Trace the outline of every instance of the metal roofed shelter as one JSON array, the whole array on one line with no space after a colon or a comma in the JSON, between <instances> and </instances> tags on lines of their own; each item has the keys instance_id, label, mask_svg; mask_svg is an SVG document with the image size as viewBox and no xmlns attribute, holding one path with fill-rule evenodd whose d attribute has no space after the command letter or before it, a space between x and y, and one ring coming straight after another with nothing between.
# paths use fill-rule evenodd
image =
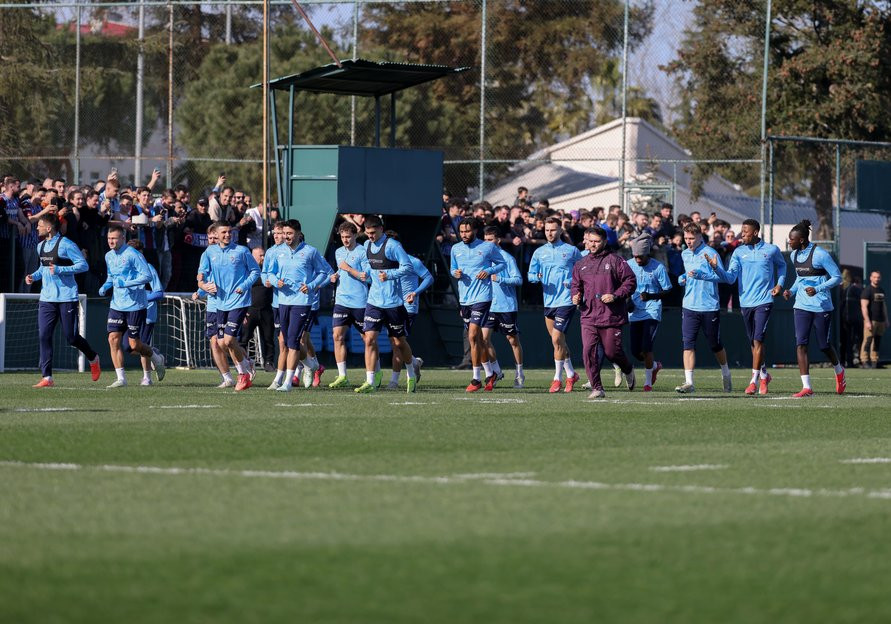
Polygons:
<instances>
[{"instance_id":1,"label":"metal roofed shelter","mask_svg":"<svg viewBox=\"0 0 891 624\"><path fill-rule=\"evenodd\" d=\"M339 213L372 213L385 215L385 227L399 232L403 244L409 252L424 256L429 252L441 213L443 180L443 152L438 150L396 149L396 92L470 69L432 65L380 62L359 59L342 61L269 81L272 119L277 117L276 92L288 92L287 142L279 142L277 123L272 122L277 186L283 217L300 219L306 242L326 253L336 218ZM297 91L375 98L375 138L373 147L316 145L294 145L295 99ZM381 98L390 95L389 147L381 147Z\"/></svg>"}]
</instances>

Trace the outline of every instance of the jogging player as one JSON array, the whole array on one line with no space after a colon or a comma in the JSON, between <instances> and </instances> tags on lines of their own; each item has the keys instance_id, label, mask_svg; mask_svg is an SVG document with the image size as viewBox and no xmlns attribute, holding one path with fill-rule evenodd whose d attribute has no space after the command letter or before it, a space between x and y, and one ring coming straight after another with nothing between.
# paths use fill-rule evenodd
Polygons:
<instances>
[{"instance_id":1,"label":"jogging player","mask_svg":"<svg viewBox=\"0 0 891 624\"><path fill-rule=\"evenodd\" d=\"M420 294L429 288L433 281L433 276L420 259L410 254L409 259L411 263L411 270L401 277L400 286L407 315L406 334L410 335L412 327L419 311ZM398 381L403 365L400 350L396 348L391 337L392 353L392 368L391 379L386 388L393 390L398 389ZM415 355L414 359L416 380L420 381L423 359ZM387 235L393 239L399 241L398 233L388 229Z\"/></svg>"},{"instance_id":2,"label":"jogging player","mask_svg":"<svg viewBox=\"0 0 891 624\"><path fill-rule=\"evenodd\" d=\"M164 297L164 292L159 275L155 268L147 261L148 268L151 278L148 284L149 289L146 295L147 306L146 311L146 319L140 333L140 339L143 344L149 346L154 353L159 353L152 345L153 333L158 317L158 301ZM143 372L143 378L140 385L145 386L152 385L151 373L152 367L151 359L145 356L141 356ZM145 256L144 251L144 244L138 239L128 240L128 245L136 249ZM125 351L130 351L129 345Z\"/></svg>"},{"instance_id":3,"label":"jogging player","mask_svg":"<svg viewBox=\"0 0 891 624\"><path fill-rule=\"evenodd\" d=\"M496 331L504 335L512 350L516 367L514 389L524 389L525 379L523 367L523 352L519 337L517 314L518 310L516 288L522 285L522 275L513 256L500 247L499 229L489 225L484 231L485 241L493 243L497 248L507 268L500 274L490 276L493 292L492 305L482 329L483 336L488 354L488 358L493 367L497 383L504 375L498 362L496 352L492 343L492 333Z\"/></svg>"},{"instance_id":4,"label":"jogging player","mask_svg":"<svg viewBox=\"0 0 891 624\"><path fill-rule=\"evenodd\" d=\"M273 245L267 249L261 270L261 279L266 286L273 289L272 307L273 311L273 326L278 335L277 339L279 350L276 369L276 374L272 382L267 389L275 390L283 383L287 367L287 348L285 344L285 336L280 330L280 320L279 289L277 285L277 278L269 272L273 264L287 253L282 226L284 221L276 221L273 226Z\"/></svg>"},{"instance_id":5,"label":"jogging player","mask_svg":"<svg viewBox=\"0 0 891 624\"><path fill-rule=\"evenodd\" d=\"M802 382L802 390L792 396L799 398L813 396L809 372L808 344L812 327L820 349L833 365L836 379L836 393L843 394L846 388L846 375L835 350L830 344L831 315L833 308L831 289L840 283L841 275L838 267L828 252L809 241L811 221L803 220L791 229L788 244L792 252L790 258L796 273L796 280L788 290L782 294L786 300L796 296L793 308L799 370Z\"/></svg>"},{"instance_id":6,"label":"jogging player","mask_svg":"<svg viewBox=\"0 0 891 624\"><path fill-rule=\"evenodd\" d=\"M98 355L78 331L78 288L73 275L88 271L88 264L77 245L58 233L59 221L55 213L49 212L39 218L37 224L37 234L43 240L37 248L40 264L37 270L25 277L26 284L30 285L36 281L42 281L38 309L39 361L42 378L33 388L52 387L54 383L52 373L53 337L56 324L61 321L63 334L68 343L82 352L90 364L92 380L97 382L101 373Z\"/></svg>"},{"instance_id":7,"label":"jogging player","mask_svg":"<svg viewBox=\"0 0 891 624\"><path fill-rule=\"evenodd\" d=\"M661 320L663 304L662 300L671 289L671 282L664 265L651 257L652 237L646 232L631 241L632 259L626 261L635 277L637 286L631 298L633 308L629 313L629 330L631 354L639 361L644 363L645 369L644 392L651 392L662 364L654 359L654 342Z\"/></svg>"},{"instance_id":8,"label":"jogging player","mask_svg":"<svg viewBox=\"0 0 891 624\"><path fill-rule=\"evenodd\" d=\"M335 251L335 261L338 269L330 278L331 282L337 285L332 319L334 348L337 367L337 376L329 385L330 389L348 385L347 368L348 347L347 342L351 325L360 333L364 333L364 318L368 295L369 274L361 270L365 257L365 247L357 244L358 228L352 223L344 221L337 230L343 245Z\"/></svg>"},{"instance_id":9,"label":"jogging player","mask_svg":"<svg viewBox=\"0 0 891 624\"><path fill-rule=\"evenodd\" d=\"M485 372L485 387L488 392L493 389L496 377L488 360L488 353L482 333L482 326L487 320L493 297L491 276L501 273L507 267L497 248L494 244L476 238L476 231L478 224L475 219L466 219L459 224L459 234L461 241L452 246L450 265L452 275L458 282L460 314L468 333L473 371L473 378L466 388L466 392L474 392L484 387L480 377L482 368Z\"/></svg>"},{"instance_id":10,"label":"jogging player","mask_svg":"<svg viewBox=\"0 0 891 624\"><path fill-rule=\"evenodd\" d=\"M581 257L579 250L561 240L562 228L560 218L550 217L545 221L544 234L547 242L536 250L532 257L528 272L529 282L542 284L545 322L554 350L555 376L548 392L555 393L560 392L564 370L566 374L565 392L571 392L579 377L572 365L570 352L566 342L565 334L575 314L576 309L572 302L570 286L574 266Z\"/></svg>"}]
</instances>

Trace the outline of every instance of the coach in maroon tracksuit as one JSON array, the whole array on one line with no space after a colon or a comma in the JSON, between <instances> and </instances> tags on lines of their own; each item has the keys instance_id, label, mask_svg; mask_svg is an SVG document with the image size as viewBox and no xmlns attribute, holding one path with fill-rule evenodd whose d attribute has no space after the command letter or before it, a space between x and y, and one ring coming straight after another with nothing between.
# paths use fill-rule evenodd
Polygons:
<instances>
[{"instance_id":1,"label":"coach in maroon tracksuit","mask_svg":"<svg viewBox=\"0 0 891 624\"><path fill-rule=\"evenodd\" d=\"M624 259L606 249L606 233L602 228L595 226L585 230L584 243L589 254L575 264L572 275L571 290L573 304L580 305L584 365L593 390L588 398L603 398L605 394L601 380L599 350L601 346L606 357L620 367L625 376L629 390L633 390L635 383L634 370L622 347L622 326L628 322L626 302L636 290L636 278Z\"/></svg>"}]
</instances>

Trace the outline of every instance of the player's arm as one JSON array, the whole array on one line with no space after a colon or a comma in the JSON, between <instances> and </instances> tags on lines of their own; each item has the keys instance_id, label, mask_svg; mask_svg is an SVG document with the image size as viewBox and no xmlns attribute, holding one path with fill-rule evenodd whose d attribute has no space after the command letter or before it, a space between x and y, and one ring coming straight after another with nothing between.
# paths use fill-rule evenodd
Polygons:
<instances>
[{"instance_id":1,"label":"player's arm","mask_svg":"<svg viewBox=\"0 0 891 624\"><path fill-rule=\"evenodd\" d=\"M147 295L147 301L157 301L164 297L165 294L158 274L155 270L151 269L150 268L151 276L150 286L151 290Z\"/></svg>"},{"instance_id":2,"label":"player's arm","mask_svg":"<svg viewBox=\"0 0 891 624\"><path fill-rule=\"evenodd\" d=\"M98 294L103 297L113 286L112 276L109 274L105 281L99 289Z\"/></svg>"},{"instance_id":3,"label":"player's arm","mask_svg":"<svg viewBox=\"0 0 891 624\"><path fill-rule=\"evenodd\" d=\"M244 247L242 250L242 254L244 258L244 264L247 271L246 277L236 286L235 290L241 293L248 291L260 276L260 268L252 254Z\"/></svg>"},{"instance_id":4,"label":"player's arm","mask_svg":"<svg viewBox=\"0 0 891 624\"><path fill-rule=\"evenodd\" d=\"M329 264L322 258L320 253L316 251L313 256L312 260L315 271L315 278L307 286L314 290L320 288L327 282L328 282L333 272Z\"/></svg>"},{"instance_id":5,"label":"player's arm","mask_svg":"<svg viewBox=\"0 0 891 624\"><path fill-rule=\"evenodd\" d=\"M841 281L841 274L837 265L828 252L818 247L819 254L815 253L814 258L814 266L818 266L826 270L830 278L826 280L814 287L817 292L823 292L831 289L838 285Z\"/></svg>"},{"instance_id":6,"label":"player's arm","mask_svg":"<svg viewBox=\"0 0 891 624\"><path fill-rule=\"evenodd\" d=\"M726 274L721 265L720 259L715 252L709 253L707 250L705 253L708 258L706 264L710 270L705 270L701 268L694 269L692 277L705 281L717 283L726 281ZM711 265L714 261L714 266Z\"/></svg>"},{"instance_id":7,"label":"player's arm","mask_svg":"<svg viewBox=\"0 0 891 624\"><path fill-rule=\"evenodd\" d=\"M416 295L421 293L428 289L433 284L433 277L429 270L419 261L417 264L418 274L421 281L414 291Z\"/></svg>"},{"instance_id":8,"label":"player's arm","mask_svg":"<svg viewBox=\"0 0 891 624\"><path fill-rule=\"evenodd\" d=\"M215 285L208 287L212 282L212 279L208 279L211 275L211 266L209 258L208 250L201 254L197 276L197 284L200 289L209 294L215 293Z\"/></svg>"},{"instance_id":9,"label":"player's arm","mask_svg":"<svg viewBox=\"0 0 891 624\"><path fill-rule=\"evenodd\" d=\"M507 268L505 272L496 279L501 284L511 286L518 286L522 285L522 276L516 263L512 258L508 261L506 261Z\"/></svg>"},{"instance_id":10,"label":"player's arm","mask_svg":"<svg viewBox=\"0 0 891 624\"><path fill-rule=\"evenodd\" d=\"M151 282L151 274L147 263L142 254L134 250L130 257L130 263L137 273L136 277L130 280L126 280L119 278L115 280L115 286L120 287L128 288L145 285Z\"/></svg>"},{"instance_id":11,"label":"player's arm","mask_svg":"<svg viewBox=\"0 0 891 624\"><path fill-rule=\"evenodd\" d=\"M672 287L668 273L664 266L660 263L655 271L656 282L660 288L660 291L655 293L645 292L640 293L641 300L645 301L656 300L662 300L666 298Z\"/></svg>"},{"instance_id":12,"label":"player's arm","mask_svg":"<svg viewBox=\"0 0 891 624\"><path fill-rule=\"evenodd\" d=\"M507 265L498 248L493 243L489 256L491 263L491 265L486 272L487 272L489 276L493 275L497 275L503 272L507 269Z\"/></svg>"},{"instance_id":13,"label":"player's arm","mask_svg":"<svg viewBox=\"0 0 891 624\"><path fill-rule=\"evenodd\" d=\"M725 280L727 284L732 284L738 280L741 273L741 263L738 255L740 252L739 248L732 253L729 265L725 273L726 278Z\"/></svg>"},{"instance_id":14,"label":"player's arm","mask_svg":"<svg viewBox=\"0 0 891 624\"><path fill-rule=\"evenodd\" d=\"M267 254L264 259L260 274L260 278L263 285L268 287L273 285L271 281L272 277L269 270L273 262L273 254Z\"/></svg>"},{"instance_id":15,"label":"player's arm","mask_svg":"<svg viewBox=\"0 0 891 624\"><path fill-rule=\"evenodd\" d=\"M773 265L777 277L775 284L781 290L785 282L787 267L786 261L778 247L775 247L772 257L772 267Z\"/></svg>"},{"instance_id":16,"label":"player's arm","mask_svg":"<svg viewBox=\"0 0 891 624\"><path fill-rule=\"evenodd\" d=\"M581 305L584 299L584 284L580 278L579 264L578 263L573 267L570 285L570 292L572 301L574 305Z\"/></svg>"},{"instance_id":17,"label":"player's arm","mask_svg":"<svg viewBox=\"0 0 891 624\"><path fill-rule=\"evenodd\" d=\"M68 239L63 238L59 251L60 256L71 260L72 265L68 266L62 266L54 265L53 270L54 274L59 275L84 273L89 269L88 264L78 246Z\"/></svg>"},{"instance_id":18,"label":"player's arm","mask_svg":"<svg viewBox=\"0 0 891 624\"><path fill-rule=\"evenodd\" d=\"M450 273L455 279L460 279L462 275L461 270L455 252L457 245L455 245L451 248L450 255Z\"/></svg>"},{"instance_id":19,"label":"player's arm","mask_svg":"<svg viewBox=\"0 0 891 624\"><path fill-rule=\"evenodd\" d=\"M620 281L619 286L613 291L612 295L617 299L623 299L630 298L637 288L637 281L634 273L626 262L618 262L615 267L616 276Z\"/></svg>"},{"instance_id":20,"label":"player's arm","mask_svg":"<svg viewBox=\"0 0 891 624\"><path fill-rule=\"evenodd\" d=\"M540 258L538 254L538 249L533 254L529 268L527 278L530 283L538 283L541 281L540 276L542 269Z\"/></svg>"}]
</instances>

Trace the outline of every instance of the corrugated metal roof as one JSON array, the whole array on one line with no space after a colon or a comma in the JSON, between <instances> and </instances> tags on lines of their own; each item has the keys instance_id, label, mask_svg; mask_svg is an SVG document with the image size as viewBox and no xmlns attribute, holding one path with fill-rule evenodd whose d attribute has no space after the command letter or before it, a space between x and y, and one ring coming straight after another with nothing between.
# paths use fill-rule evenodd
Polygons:
<instances>
[{"instance_id":1,"label":"corrugated metal roof","mask_svg":"<svg viewBox=\"0 0 891 624\"><path fill-rule=\"evenodd\" d=\"M450 75L467 71L469 67L453 68L449 66L369 61L364 59L343 60L340 67L333 63L296 74L277 78L270 81L270 89L287 90L292 86L299 91L370 97L378 97L396 92ZM256 84L251 87L259 87L263 84Z\"/></svg>"},{"instance_id":2,"label":"corrugated metal roof","mask_svg":"<svg viewBox=\"0 0 891 624\"><path fill-rule=\"evenodd\" d=\"M812 203L786 200L774 200L774 224L795 224L804 219L809 219L813 224L817 222L816 211ZM747 218L760 219L760 199L746 196L736 195L704 194L704 197L726 206L730 209L743 215ZM842 211L841 218L841 227L864 229L879 228L883 233L886 222L885 216L880 214L852 211Z\"/></svg>"}]
</instances>

